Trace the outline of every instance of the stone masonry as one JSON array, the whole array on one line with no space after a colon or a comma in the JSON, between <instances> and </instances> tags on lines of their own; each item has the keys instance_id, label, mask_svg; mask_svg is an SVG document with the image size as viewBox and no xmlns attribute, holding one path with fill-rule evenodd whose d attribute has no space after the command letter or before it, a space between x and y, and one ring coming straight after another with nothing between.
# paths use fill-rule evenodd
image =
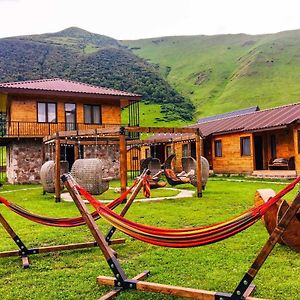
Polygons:
<instances>
[{"instance_id":1,"label":"stone masonry","mask_svg":"<svg viewBox=\"0 0 300 300\"><path fill-rule=\"evenodd\" d=\"M40 183L40 170L43 163L42 152L42 140L31 140L27 139L25 140L16 140L7 145L7 178L9 183L14 184L35 184ZM119 178L120 173L119 166L119 146L115 145L91 145L83 147L83 158L98 158L102 160L105 167L103 177L108 177ZM54 159L55 155L54 146L52 146L50 151L49 147L45 147L45 160ZM62 143L62 154L64 146ZM60 158L64 161L64 156Z\"/></svg>"},{"instance_id":2,"label":"stone masonry","mask_svg":"<svg viewBox=\"0 0 300 300\"><path fill-rule=\"evenodd\" d=\"M10 142L7 147L7 178L9 183L13 184L38 183L40 182L40 174L39 174L42 163L42 144L40 140L17 140Z\"/></svg>"}]
</instances>

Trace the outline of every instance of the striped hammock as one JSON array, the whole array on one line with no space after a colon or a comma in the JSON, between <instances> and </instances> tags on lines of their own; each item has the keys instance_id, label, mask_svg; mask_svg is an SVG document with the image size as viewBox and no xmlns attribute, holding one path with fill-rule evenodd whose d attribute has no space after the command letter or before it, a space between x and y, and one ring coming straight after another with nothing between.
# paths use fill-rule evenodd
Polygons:
<instances>
[{"instance_id":1,"label":"striped hammock","mask_svg":"<svg viewBox=\"0 0 300 300\"><path fill-rule=\"evenodd\" d=\"M4 198L0 196L0 202L7 206L10 210L19 215L33 222L48 226L61 227L73 227L80 226L86 224L82 216L78 217L62 218L54 218L41 215L33 213L27 210L16 204L11 202ZM138 180L136 180L133 184L128 190L123 193L116 199L109 203L106 207L111 210L115 208L122 203L137 184ZM100 219L99 212L95 211L91 213L94 220ZM79 189L87 193L83 188ZM95 202L100 202L94 198L93 198Z\"/></svg>"},{"instance_id":2,"label":"striped hammock","mask_svg":"<svg viewBox=\"0 0 300 300\"><path fill-rule=\"evenodd\" d=\"M296 184L300 181L300 177L299 177L288 185L281 191L273 197L269 199L269 201L257 207L252 208L237 216L229 220L208 226L204 226L196 228L170 229L166 228L159 228L145 225L131 221L115 213L108 207L93 198L90 194L78 187L77 188L79 191L106 221L121 231L130 236L141 241L155 245L167 247L181 248L201 246L217 242L232 236L246 229L258 221L265 213L269 208L286 194L294 188Z\"/></svg>"}]
</instances>

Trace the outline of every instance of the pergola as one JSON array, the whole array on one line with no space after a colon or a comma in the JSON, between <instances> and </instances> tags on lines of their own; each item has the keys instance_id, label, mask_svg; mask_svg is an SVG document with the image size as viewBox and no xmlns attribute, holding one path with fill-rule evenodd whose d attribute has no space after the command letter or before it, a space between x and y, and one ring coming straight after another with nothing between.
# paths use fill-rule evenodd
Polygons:
<instances>
[{"instance_id":1,"label":"pergola","mask_svg":"<svg viewBox=\"0 0 300 300\"><path fill-rule=\"evenodd\" d=\"M174 139L175 141L178 134L188 134L189 138L195 139L196 147L196 166L197 188L197 196L202 198L201 156L203 151L202 136L199 128L180 128L158 127L150 127L114 126L112 127L107 127L84 130L60 131L52 135L44 137L43 142L44 147L43 152L45 154L45 145L50 144L55 144L55 199L57 203L61 200L60 179L60 171L61 149L61 145L74 145L74 158L75 160L79 158L79 145L91 145L96 143L99 145L119 145L120 157L120 184L122 192L126 190L128 177L127 172L127 145L141 145L145 142L139 139L139 133L153 133L170 134L174 135Z\"/></svg>"}]
</instances>

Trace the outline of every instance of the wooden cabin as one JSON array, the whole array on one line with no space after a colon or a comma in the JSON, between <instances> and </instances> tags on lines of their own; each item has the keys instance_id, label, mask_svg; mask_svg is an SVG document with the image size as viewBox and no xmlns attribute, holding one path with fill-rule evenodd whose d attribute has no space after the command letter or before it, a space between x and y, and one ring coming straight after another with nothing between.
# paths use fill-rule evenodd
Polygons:
<instances>
[{"instance_id":1,"label":"wooden cabin","mask_svg":"<svg viewBox=\"0 0 300 300\"><path fill-rule=\"evenodd\" d=\"M119 125L122 123L121 116L121 110L126 107L130 107L129 112L129 119L125 125L137 126L139 121L138 103L141 97L136 94L91 85L73 81L54 78L50 79L5 83L0 83L0 141L2 150L4 146L6 151L6 172L9 183L34 183L39 182L39 171L44 159L51 159L51 149L42 149L42 137L61 131L82 130ZM72 165L72 156L74 151L68 147L62 154L62 159L70 160ZM106 156L113 155L112 160L117 159L117 148L112 151L105 150ZM91 153L81 153L83 157L90 157ZM2 159L2 166L5 162L5 159ZM81 152L85 152L82 147Z\"/></svg>"},{"instance_id":2,"label":"wooden cabin","mask_svg":"<svg viewBox=\"0 0 300 300\"><path fill-rule=\"evenodd\" d=\"M217 174L247 174L264 177L294 177L300 174L300 103L297 103L265 110L253 109L202 119L199 123L192 126L199 128L203 136L203 152L210 164L210 168ZM166 137L160 137L156 135L147 140L151 144L151 150L157 146L161 147L160 156L166 158L168 146L176 153L177 159L175 167L177 171L180 171L180 165L181 157L186 156L191 156L195 157L195 145L192 137L176 137L175 135Z\"/></svg>"}]
</instances>

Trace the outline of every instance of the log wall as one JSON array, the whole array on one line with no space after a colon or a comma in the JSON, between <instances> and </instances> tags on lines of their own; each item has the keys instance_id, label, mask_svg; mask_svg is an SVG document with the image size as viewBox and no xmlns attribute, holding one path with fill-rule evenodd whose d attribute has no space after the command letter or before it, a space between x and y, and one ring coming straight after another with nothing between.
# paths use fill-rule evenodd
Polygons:
<instances>
[{"instance_id":1,"label":"log wall","mask_svg":"<svg viewBox=\"0 0 300 300\"><path fill-rule=\"evenodd\" d=\"M253 138L251 133L245 134L236 133L234 134L230 134L215 136L212 139L211 145L213 154L212 157L213 169L215 173L243 173L248 174L253 172ZM251 156L241 156L240 143L240 137L247 137L250 136L250 142ZM214 144L215 140L220 140L222 143L222 157L216 157L215 154Z\"/></svg>"}]
</instances>

